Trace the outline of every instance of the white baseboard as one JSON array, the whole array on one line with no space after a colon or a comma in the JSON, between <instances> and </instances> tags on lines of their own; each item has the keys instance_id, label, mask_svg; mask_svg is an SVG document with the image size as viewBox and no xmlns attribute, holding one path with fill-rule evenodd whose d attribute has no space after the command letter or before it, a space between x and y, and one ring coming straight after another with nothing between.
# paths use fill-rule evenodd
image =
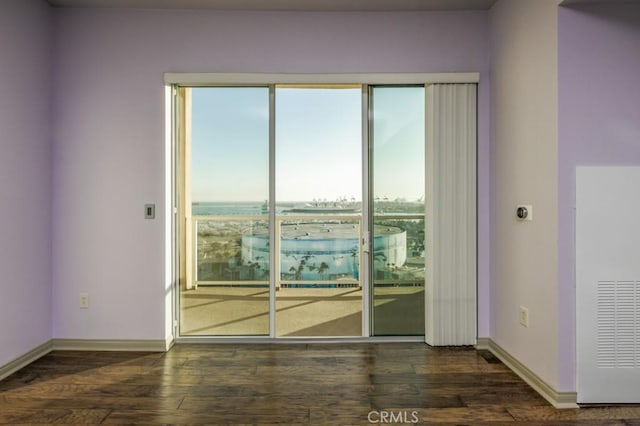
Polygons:
<instances>
[{"instance_id":1,"label":"white baseboard","mask_svg":"<svg viewBox=\"0 0 640 426\"><path fill-rule=\"evenodd\" d=\"M52 350L52 341L50 340L35 348L21 356L0 367L0 380L2 380L10 375L32 363L48 353Z\"/></svg>"},{"instance_id":2,"label":"white baseboard","mask_svg":"<svg viewBox=\"0 0 640 426\"><path fill-rule=\"evenodd\" d=\"M73 350L82 351L129 351L152 352L166 352L173 346L175 339L171 337L165 340L104 340L82 339L52 339L4 365L0 366L0 380L2 380L10 375L34 362L54 350L67 351Z\"/></svg>"},{"instance_id":3,"label":"white baseboard","mask_svg":"<svg viewBox=\"0 0 640 426\"><path fill-rule=\"evenodd\" d=\"M476 348L481 349L488 350L493 354L544 398L556 408L560 409L579 408L577 404L577 392L559 392L554 389L537 375L501 347L490 338L478 338Z\"/></svg>"},{"instance_id":4,"label":"white baseboard","mask_svg":"<svg viewBox=\"0 0 640 426\"><path fill-rule=\"evenodd\" d=\"M167 338L165 341L164 352L168 351L173 347L176 342L176 340L174 336L172 335L168 337Z\"/></svg>"},{"instance_id":5,"label":"white baseboard","mask_svg":"<svg viewBox=\"0 0 640 426\"><path fill-rule=\"evenodd\" d=\"M486 338L478 337L477 340L475 347L478 350L489 350L489 343L491 340L490 338Z\"/></svg>"},{"instance_id":6,"label":"white baseboard","mask_svg":"<svg viewBox=\"0 0 640 426\"><path fill-rule=\"evenodd\" d=\"M165 352L171 343L166 340L109 340L87 339L52 339L52 350L59 350L63 351L67 350L88 351L120 351Z\"/></svg>"}]
</instances>

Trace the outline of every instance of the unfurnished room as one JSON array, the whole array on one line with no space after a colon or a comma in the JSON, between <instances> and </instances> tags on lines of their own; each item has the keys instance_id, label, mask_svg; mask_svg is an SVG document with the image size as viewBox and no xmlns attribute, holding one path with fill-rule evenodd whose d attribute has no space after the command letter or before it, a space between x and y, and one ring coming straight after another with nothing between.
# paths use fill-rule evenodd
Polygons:
<instances>
[{"instance_id":1,"label":"unfurnished room","mask_svg":"<svg viewBox=\"0 0 640 426\"><path fill-rule=\"evenodd\" d=\"M0 0L0 275L0 424L431 424L640 425L640 226L637 219L640 203L640 1L615 0Z\"/></svg>"}]
</instances>

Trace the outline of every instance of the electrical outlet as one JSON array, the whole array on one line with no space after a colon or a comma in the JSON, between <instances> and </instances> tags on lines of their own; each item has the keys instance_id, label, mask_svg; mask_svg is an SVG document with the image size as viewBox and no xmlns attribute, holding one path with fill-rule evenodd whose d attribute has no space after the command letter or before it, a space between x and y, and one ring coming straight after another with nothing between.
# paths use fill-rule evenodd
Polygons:
<instances>
[{"instance_id":1,"label":"electrical outlet","mask_svg":"<svg viewBox=\"0 0 640 426\"><path fill-rule=\"evenodd\" d=\"M80 293L79 297L80 299L80 308L83 309L88 309L89 307L89 297L88 293Z\"/></svg>"},{"instance_id":2,"label":"electrical outlet","mask_svg":"<svg viewBox=\"0 0 640 426\"><path fill-rule=\"evenodd\" d=\"M519 321L522 326L527 327L529 326L529 313L528 308L521 306L520 305L519 317Z\"/></svg>"}]
</instances>

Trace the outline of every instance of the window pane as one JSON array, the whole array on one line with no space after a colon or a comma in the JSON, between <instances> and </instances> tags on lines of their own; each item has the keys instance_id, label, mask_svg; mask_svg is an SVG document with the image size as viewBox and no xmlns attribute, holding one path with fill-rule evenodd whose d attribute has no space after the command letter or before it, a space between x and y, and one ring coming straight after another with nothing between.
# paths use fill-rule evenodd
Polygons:
<instances>
[{"instance_id":1,"label":"window pane","mask_svg":"<svg viewBox=\"0 0 640 426\"><path fill-rule=\"evenodd\" d=\"M190 177L192 218L189 225L193 243L193 261L187 267L193 268L196 288L181 291L181 335L265 335L269 333L269 266L267 201L269 194L269 88L233 87L191 88L191 137L187 136L187 143L192 151L186 163L191 166L187 173Z\"/></svg>"},{"instance_id":2,"label":"window pane","mask_svg":"<svg viewBox=\"0 0 640 426\"><path fill-rule=\"evenodd\" d=\"M286 86L276 88L276 179L277 229L280 259L276 298L276 334L280 336L362 336L362 288L360 268L361 260L359 240L361 236L362 178L361 87L337 88L303 88Z\"/></svg>"},{"instance_id":3,"label":"window pane","mask_svg":"<svg viewBox=\"0 0 640 426\"><path fill-rule=\"evenodd\" d=\"M373 116L372 130L373 150L373 176L372 191L374 198L372 272L374 306L373 315L374 335L424 335L424 190L425 186L424 153L424 102L425 96L424 87L373 87L371 101Z\"/></svg>"}]
</instances>

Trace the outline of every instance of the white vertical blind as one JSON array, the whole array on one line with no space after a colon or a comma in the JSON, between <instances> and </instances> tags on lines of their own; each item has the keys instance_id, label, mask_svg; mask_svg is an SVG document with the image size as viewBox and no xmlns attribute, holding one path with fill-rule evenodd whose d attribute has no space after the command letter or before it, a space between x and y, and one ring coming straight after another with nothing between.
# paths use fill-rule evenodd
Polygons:
<instances>
[{"instance_id":1,"label":"white vertical blind","mask_svg":"<svg viewBox=\"0 0 640 426\"><path fill-rule=\"evenodd\" d=\"M426 343L436 346L453 345L475 345L477 336L477 299L476 188L477 86L473 84L433 84L426 86L426 189L425 234L426 242L425 265L425 337Z\"/></svg>"}]
</instances>

